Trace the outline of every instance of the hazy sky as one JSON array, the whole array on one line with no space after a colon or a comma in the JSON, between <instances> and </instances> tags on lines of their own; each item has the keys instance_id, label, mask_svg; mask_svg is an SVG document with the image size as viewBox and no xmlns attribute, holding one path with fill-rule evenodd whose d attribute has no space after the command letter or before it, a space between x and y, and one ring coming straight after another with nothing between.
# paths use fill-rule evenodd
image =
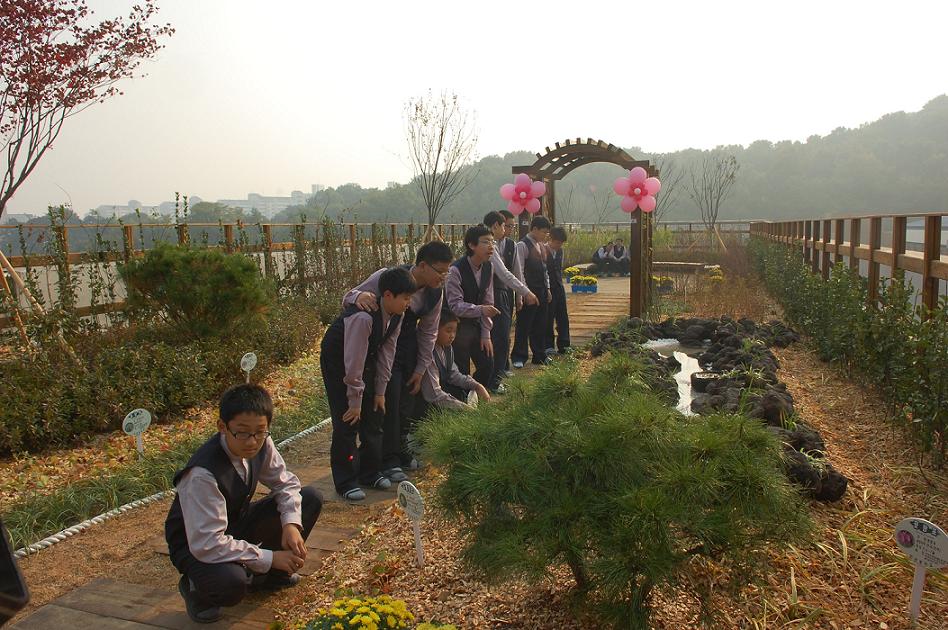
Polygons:
<instances>
[{"instance_id":1,"label":"hazy sky","mask_svg":"<svg viewBox=\"0 0 948 630\"><path fill-rule=\"evenodd\" d=\"M292 189L310 191L310 184L377 186L410 179L401 117L406 99L429 90L454 89L478 115L480 157L522 149L536 151L566 137L590 137L653 151L788 139L799 140L843 126L854 127L892 111L918 111L929 99L948 91L947 2L807 2L645 2L549 1L528 3L479 1L391 2L200 0L159 0L161 22L170 21L177 30L157 57L143 66L148 76L124 82L125 94L69 119L57 143L13 199L8 212L44 212L47 205L71 201L80 214L100 204L124 204L132 198L148 205L173 198L175 190L209 199L245 197L248 192L286 196ZM133 0L89 0L100 18L126 12Z\"/></svg>"}]
</instances>

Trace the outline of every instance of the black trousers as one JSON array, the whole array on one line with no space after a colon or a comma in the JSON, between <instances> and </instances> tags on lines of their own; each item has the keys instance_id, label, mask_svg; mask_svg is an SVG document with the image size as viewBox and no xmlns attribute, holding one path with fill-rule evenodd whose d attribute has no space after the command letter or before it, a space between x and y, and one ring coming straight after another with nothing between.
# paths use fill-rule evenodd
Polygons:
<instances>
[{"instance_id":1,"label":"black trousers","mask_svg":"<svg viewBox=\"0 0 948 630\"><path fill-rule=\"evenodd\" d=\"M330 451L330 461L334 485L340 495L362 484L373 484L380 474L383 445L383 414L374 410L374 373L368 369L364 375L365 387L363 394L360 421L352 425L341 420L348 408L347 388L340 369L321 356L321 366L333 427ZM356 442L358 436L358 448Z\"/></svg>"},{"instance_id":2,"label":"black trousers","mask_svg":"<svg viewBox=\"0 0 948 630\"><path fill-rule=\"evenodd\" d=\"M481 331L479 323L469 318L460 318L457 335L452 345L454 352L455 362L460 372L464 374L470 374L470 363L474 363L475 370L472 377L487 388L493 368L493 359L484 352L481 347Z\"/></svg>"},{"instance_id":3,"label":"black trousers","mask_svg":"<svg viewBox=\"0 0 948 630\"><path fill-rule=\"evenodd\" d=\"M547 319L546 338L545 347L557 349L563 351L570 346L569 323L567 309L565 288L561 285L551 285L553 300L550 304L549 313ZM554 337L554 322L556 327L556 334Z\"/></svg>"},{"instance_id":4,"label":"black trousers","mask_svg":"<svg viewBox=\"0 0 948 630\"><path fill-rule=\"evenodd\" d=\"M493 324L491 335L494 353L492 374L488 386L493 389L498 386L502 379L503 372L509 368L510 344L510 333L512 324L513 294L509 289L501 289L494 292L495 300L495 306L501 313L493 318Z\"/></svg>"},{"instance_id":5,"label":"black trousers","mask_svg":"<svg viewBox=\"0 0 948 630\"><path fill-rule=\"evenodd\" d=\"M396 366L393 369L391 378L386 389L386 411L384 416L382 446L381 469L386 470L404 465L410 462L412 456L407 444L407 436L413 427L417 401L420 396L411 394L406 384L414 372L414 366Z\"/></svg>"},{"instance_id":6,"label":"black trousers","mask_svg":"<svg viewBox=\"0 0 948 630\"><path fill-rule=\"evenodd\" d=\"M205 563L196 559L188 550L178 556L175 566L180 573L188 577L193 584L199 601L206 606L233 606L239 603L247 593L252 574L241 564L235 562L217 563ZM247 513L237 524L233 534L234 538L247 541L266 549L277 551L282 549L282 526L275 496L271 495L251 504ZM302 535L304 540L308 537L320 514L323 501L318 489L310 485L302 488ZM282 571L271 569L270 574L287 575Z\"/></svg>"},{"instance_id":7,"label":"black trousers","mask_svg":"<svg viewBox=\"0 0 948 630\"><path fill-rule=\"evenodd\" d=\"M546 289L539 290L531 288L540 300L538 305L524 305L518 313L516 323L513 349L511 355L512 361L526 362L528 358L528 342L533 355L533 363L539 364L544 362L546 358L546 334L547 328L548 306Z\"/></svg>"}]
</instances>

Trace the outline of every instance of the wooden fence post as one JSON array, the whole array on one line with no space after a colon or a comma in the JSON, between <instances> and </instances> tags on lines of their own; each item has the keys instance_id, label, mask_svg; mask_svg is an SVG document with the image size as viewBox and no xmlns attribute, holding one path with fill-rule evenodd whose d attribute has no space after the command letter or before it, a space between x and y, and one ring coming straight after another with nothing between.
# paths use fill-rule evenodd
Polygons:
<instances>
[{"instance_id":1,"label":"wooden fence post","mask_svg":"<svg viewBox=\"0 0 948 630\"><path fill-rule=\"evenodd\" d=\"M843 244L844 228L844 219L836 219L834 222L834 264L842 262L843 256L841 252L841 248Z\"/></svg>"},{"instance_id":2,"label":"wooden fence post","mask_svg":"<svg viewBox=\"0 0 948 630\"><path fill-rule=\"evenodd\" d=\"M869 239L868 288L868 304L873 307L877 305L879 284L880 268L879 263L875 261L875 253L881 246L881 217L874 217L870 219Z\"/></svg>"},{"instance_id":3,"label":"wooden fence post","mask_svg":"<svg viewBox=\"0 0 948 630\"><path fill-rule=\"evenodd\" d=\"M357 245L356 224L349 224L350 257L351 261L350 262L354 269L354 261L356 254L357 249Z\"/></svg>"},{"instance_id":4,"label":"wooden fence post","mask_svg":"<svg viewBox=\"0 0 948 630\"><path fill-rule=\"evenodd\" d=\"M391 257L394 264L399 264L398 246L397 227L393 222L390 226L391 252ZM408 261L410 265L412 261Z\"/></svg>"},{"instance_id":5,"label":"wooden fence post","mask_svg":"<svg viewBox=\"0 0 948 630\"><path fill-rule=\"evenodd\" d=\"M123 225L123 244L124 260L126 264L134 257L134 241L133 226L129 225Z\"/></svg>"},{"instance_id":6,"label":"wooden fence post","mask_svg":"<svg viewBox=\"0 0 948 630\"><path fill-rule=\"evenodd\" d=\"M926 317L930 317L931 312L938 306L938 278L932 274L932 262L940 259L942 221L941 216L931 215L924 218L923 268L922 281L922 302L927 310Z\"/></svg>"},{"instance_id":7,"label":"wooden fence post","mask_svg":"<svg viewBox=\"0 0 948 630\"><path fill-rule=\"evenodd\" d=\"M233 231L233 224L224 224L225 251L229 254L233 252L234 248Z\"/></svg>"},{"instance_id":8,"label":"wooden fence post","mask_svg":"<svg viewBox=\"0 0 948 630\"><path fill-rule=\"evenodd\" d=\"M818 249L817 243L821 241L821 231L822 223L818 220L812 220L812 232L813 236L812 247L812 253L811 268L814 273L818 273L820 270L820 265L821 255Z\"/></svg>"},{"instance_id":9,"label":"wooden fence post","mask_svg":"<svg viewBox=\"0 0 948 630\"><path fill-rule=\"evenodd\" d=\"M821 265L821 275L825 281L829 278L831 265L830 252L831 220L828 219L823 221L823 230L822 239L823 247Z\"/></svg>"},{"instance_id":10,"label":"wooden fence post","mask_svg":"<svg viewBox=\"0 0 948 630\"><path fill-rule=\"evenodd\" d=\"M849 241L850 245L850 249L849 268L859 273L859 260L857 257L857 250L860 245L861 237L861 222L859 218L850 219L850 237Z\"/></svg>"},{"instance_id":11,"label":"wooden fence post","mask_svg":"<svg viewBox=\"0 0 948 630\"><path fill-rule=\"evenodd\" d=\"M63 270L67 275L70 271L69 256L68 227L64 225L54 226L55 238L58 240L59 246L63 256Z\"/></svg>"},{"instance_id":12,"label":"wooden fence post","mask_svg":"<svg viewBox=\"0 0 948 630\"><path fill-rule=\"evenodd\" d=\"M177 226L178 244L181 245L186 245L190 242L189 229L188 225L183 223Z\"/></svg>"},{"instance_id":13,"label":"wooden fence post","mask_svg":"<svg viewBox=\"0 0 948 630\"><path fill-rule=\"evenodd\" d=\"M892 252L893 258L891 272L893 285L896 281L896 271L900 268L899 257L905 253L906 249L906 233L907 217L903 216L893 216L892 221Z\"/></svg>"},{"instance_id":14,"label":"wooden fence post","mask_svg":"<svg viewBox=\"0 0 948 630\"><path fill-rule=\"evenodd\" d=\"M264 264L265 276L271 279L274 275L274 266L272 256L273 246L272 235L272 224L265 224L263 227L263 238Z\"/></svg>"},{"instance_id":15,"label":"wooden fence post","mask_svg":"<svg viewBox=\"0 0 948 630\"><path fill-rule=\"evenodd\" d=\"M809 219L804 222L804 230L803 257L805 264L811 264L812 233L812 223Z\"/></svg>"}]
</instances>

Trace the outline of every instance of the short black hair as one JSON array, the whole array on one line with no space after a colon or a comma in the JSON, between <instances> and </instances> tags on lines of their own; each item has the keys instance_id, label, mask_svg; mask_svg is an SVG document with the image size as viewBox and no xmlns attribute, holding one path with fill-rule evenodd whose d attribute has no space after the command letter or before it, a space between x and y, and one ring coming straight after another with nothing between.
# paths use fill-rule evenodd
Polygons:
<instances>
[{"instance_id":1,"label":"short black hair","mask_svg":"<svg viewBox=\"0 0 948 630\"><path fill-rule=\"evenodd\" d=\"M473 251L471 245L477 246L481 237L490 236L490 232L486 226L482 224L478 225L472 226L465 232L464 243L467 255L472 255Z\"/></svg>"},{"instance_id":2,"label":"short black hair","mask_svg":"<svg viewBox=\"0 0 948 630\"><path fill-rule=\"evenodd\" d=\"M514 218L514 217L513 213L508 210L504 209L503 209L498 212L504 217L505 221L508 219Z\"/></svg>"},{"instance_id":3,"label":"short black hair","mask_svg":"<svg viewBox=\"0 0 948 630\"><path fill-rule=\"evenodd\" d=\"M550 236L551 240L556 240L562 242L567 242L567 233L565 229L561 227L557 226L551 228Z\"/></svg>"},{"instance_id":4,"label":"short black hair","mask_svg":"<svg viewBox=\"0 0 948 630\"><path fill-rule=\"evenodd\" d=\"M417 285L413 277L409 271L403 267L392 267L383 272L379 278L378 290L381 297L387 291L393 295L408 294L412 294L417 290Z\"/></svg>"},{"instance_id":5,"label":"short black hair","mask_svg":"<svg viewBox=\"0 0 948 630\"><path fill-rule=\"evenodd\" d=\"M489 228L494 225L498 223L503 224L505 220L503 216L499 212L495 211L491 211L484 216L483 224Z\"/></svg>"},{"instance_id":6,"label":"short black hair","mask_svg":"<svg viewBox=\"0 0 948 630\"><path fill-rule=\"evenodd\" d=\"M535 216L532 220L530 224L530 229L547 229L551 228L551 223L546 217L542 216Z\"/></svg>"},{"instance_id":7,"label":"short black hair","mask_svg":"<svg viewBox=\"0 0 948 630\"><path fill-rule=\"evenodd\" d=\"M451 263L454 259L454 254L451 248L446 243L439 241L430 241L419 248L416 255L415 264L424 262L430 265L437 263Z\"/></svg>"},{"instance_id":8,"label":"short black hair","mask_svg":"<svg viewBox=\"0 0 948 630\"><path fill-rule=\"evenodd\" d=\"M443 308L440 314L440 318L439 327L453 322L458 322L459 318L454 312L447 308Z\"/></svg>"},{"instance_id":9,"label":"short black hair","mask_svg":"<svg viewBox=\"0 0 948 630\"><path fill-rule=\"evenodd\" d=\"M268 426L271 422L273 415L273 402L267 390L258 384L239 384L231 387L224 392L220 401L219 410L220 418L225 424L238 415L244 413L249 413L266 417Z\"/></svg>"}]
</instances>

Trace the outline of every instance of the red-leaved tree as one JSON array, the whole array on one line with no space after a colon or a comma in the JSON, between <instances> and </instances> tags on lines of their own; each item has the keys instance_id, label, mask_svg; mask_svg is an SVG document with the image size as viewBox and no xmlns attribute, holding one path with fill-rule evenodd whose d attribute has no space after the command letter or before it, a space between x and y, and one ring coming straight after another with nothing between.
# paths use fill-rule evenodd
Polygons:
<instances>
[{"instance_id":1,"label":"red-leaved tree","mask_svg":"<svg viewBox=\"0 0 948 630\"><path fill-rule=\"evenodd\" d=\"M158 9L152 0L142 0L132 8L127 18L117 17L98 22L94 20L85 0L0 0L0 142L5 158L0 195L0 218L16 190L28 177L58 136L66 119L94 104L121 93L116 84L120 79L132 77L143 60L153 57L161 47L158 40L175 32L169 24L160 25L151 23Z\"/></svg>"}]
</instances>

